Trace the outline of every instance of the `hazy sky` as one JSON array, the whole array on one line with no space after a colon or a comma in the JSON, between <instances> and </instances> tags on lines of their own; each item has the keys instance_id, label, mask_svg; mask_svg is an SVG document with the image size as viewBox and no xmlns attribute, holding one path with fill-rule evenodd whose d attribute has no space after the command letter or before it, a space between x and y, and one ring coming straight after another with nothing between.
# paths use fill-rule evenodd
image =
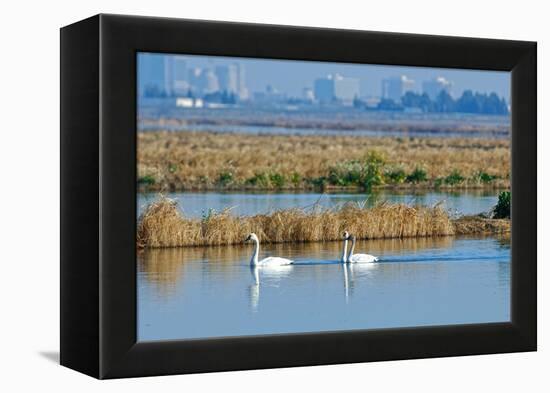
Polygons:
<instances>
[{"instance_id":1,"label":"hazy sky","mask_svg":"<svg viewBox=\"0 0 550 393\"><path fill-rule=\"evenodd\" d=\"M463 90L470 90L489 93L494 92L508 101L510 93L510 72L467 70L436 68L413 67L339 63L284 60L257 59L213 56L187 56L186 68L197 67L210 67L233 63L241 63L246 69L246 84L251 92L263 91L268 84L283 92L293 96L300 96L304 87L313 87L313 81L317 78L333 73L338 73L343 76L359 78L361 82L361 94L365 96L379 96L381 92L381 81L385 78L402 75L406 75L415 81L415 90L421 91L423 81L442 76L453 82L452 95L457 96L461 95Z\"/></svg>"}]
</instances>

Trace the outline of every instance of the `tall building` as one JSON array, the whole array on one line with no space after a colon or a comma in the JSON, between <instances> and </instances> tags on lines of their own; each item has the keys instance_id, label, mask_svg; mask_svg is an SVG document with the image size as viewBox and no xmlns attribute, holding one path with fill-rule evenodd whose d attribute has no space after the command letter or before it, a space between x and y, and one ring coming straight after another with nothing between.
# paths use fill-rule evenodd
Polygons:
<instances>
[{"instance_id":1,"label":"tall building","mask_svg":"<svg viewBox=\"0 0 550 393\"><path fill-rule=\"evenodd\" d=\"M323 78L316 79L314 82L314 93L315 99L322 103L328 103L336 101L346 104L350 104L354 98L358 97L360 93L359 84L359 79L344 77L338 74L334 74Z\"/></svg>"},{"instance_id":2,"label":"tall building","mask_svg":"<svg viewBox=\"0 0 550 393\"><path fill-rule=\"evenodd\" d=\"M161 54L149 53L140 53L138 56L138 96L169 96L173 93L172 89L173 73L172 62L171 56Z\"/></svg>"},{"instance_id":3,"label":"tall building","mask_svg":"<svg viewBox=\"0 0 550 393\"><path fill-rule=\"evenodd\" d=\"M188 70L187 82L188 82L190 90L194 93L199 93L201 88L201 80L200 82L201 77L202 69L197 67L195 67Z\"/></svg>"},{"instance_id":4,"label":"tall building","mask_svg":"<svg viewBox=\"0 0 550 393\"><path fill-rule=\"evenodd\" d=\"M186 94L189 88L189 85L187 81L187 75L186 58L183 56L173 56L172 61L172 74L173 78L172 83L172 90L175 95L182 95Z\"/></svg>"},{"instance_id":5,"label":"tall building","mask_svg":"<svg viewBox=\"0 0 550 393\"><path fill-rule=\"evenodd\" d=\"M216 75L218 79L219 87L220 91L226 91L230 93L238 94L239 90L239 75L238 68L236 64L230 64L232 65L217 66L215 70Z\"/></svg>"},{"instance_id":6,"label":"tall building","mask_svg":"<svg viewBox=\"0 0 550 393\"><path fill-rule=\"evenodd\" d=\"M449 94L451 94L452 83L443 77L440 76L431 80L423 82L422 87L423 93L425 93L433 100L437 98L441 91L445 91Z\"/></svg>"},{"instance_id":7,"label":"tall building","mask_svg":"<svg viewBox=\"0 0 550 393\"><path fill-rule=\"evenodd\" d=\"M354 99L359 97L360 93L359 80L354 78L344 77L336 74L334 78L334 94L337 100L341 101L345 103L351 103Z\"/></svg>"},{"instance_id":8,"label":"tall building","mask_svg":"<svg viewBox=\"0 0 550 393\"><path fill-rule=\"evenodd\" d=\"M335 97L334 92L334 84L331 76L324 78L316 79L314 82L314 93L315 99L322 103L328 103L333 101Z\"/></svg>"},{"instance_id":9,"label":"tall building","mask_svg":"<svg viewBox=\"0 0 550 393\"><path fill-rule=\"evenodd\" d=\"M190 69L188 73L188 79L189 87L191 91L197 94L207 94L215 92L219 90L218 79L216 75L213 71L209 69L204 69L196 67Z\"/></svg>"},{"instance_id":10,"label":"tall building","mask_svg":"<svg viewBox=\"0 0 550 393\"><path fill-rule=\"evenodd\" d=\"M411 79L404 75L400 75L402 76L389 78L382 80L382 98L392 100L397 103L401 101L401 97L408 91L413 91L415 82Z\"/></svg>"},{"instance_id":11,"label":"tall building","mask_svg":"<svg viewBox=\"0 0 550 393\"><path fill-rule=\"evenodd\" d=\"M248 90L246 86L245 68L240 63L234 63L234 64L218 66L216 68L216 75L218 79L220 91L226 91L237 95L240 99L244 99L248 98Z\"/></svg>"},{"instance_id":12,"label":"tall building","mask_svg":"<svg viewBox=\"0 0 550 393\"><path fill-rule=\"evenodd\" d=\"M244 66L241 64L237 63L233 65L236 67L237 79L237 94L241 100L245 100L249 98L249 94L246 82L246 74Z\"/></svg>"},{"instance_id":13,"label":"tall building","mask_svg":"<svg viewBox=\"0 0 550 393\"><path fill-rule=\"evenodd\" d=\"M214 72L212 70L208 69L204 69L201 74L201 78L202 92L206 94L212 93L218 91L219 89L218 79Z\"/></svg>"}]
</instances>

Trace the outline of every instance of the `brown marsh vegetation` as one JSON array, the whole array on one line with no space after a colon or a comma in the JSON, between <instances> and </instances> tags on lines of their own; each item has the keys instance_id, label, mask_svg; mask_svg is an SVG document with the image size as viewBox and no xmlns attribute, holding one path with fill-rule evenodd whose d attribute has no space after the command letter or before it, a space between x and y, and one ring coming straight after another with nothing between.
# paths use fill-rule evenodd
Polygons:
<instances>
[{"instance_id":1,"label":"brown marsh vegetation","mask_svg":"<svg viewBox=\"0 0 550 393\"><path fill-rule=\"evenodd\" d=\"M440 138L378 137L348 136L249 135L205 132L178 132L156 131L138 133L138 182L142 190L157 191L233 189L300 189L361 188L365 189L382 187L405 188L509 188L510 146L509 139Z\"/></svg>"},{"instance_id":2,"label":"brown marsh vegetation","mask_svg":"<svg viewBox=\"0 0 550 393\"><path fill-rule=\"evenodd\" d=\"M282 210L273 213L242 217L232 215L228 210L218 213L213 212L201 219L193 219L184 217L178 208L176 201L163 197L150 204L138 219L137 244L139 248L154 248L196 246L229 245L242 243L248 234L252 232L257 233L263 243L312 242L341 240L342 232L348 230L360 239L403 238L441 236L472 233L509 232L510 228L509 220L499 220L476 218L452 220L440 206L431 207L384 203L371 208L362 208L357 205L349 204L337 209L315 209L309 212L299 209Z\"/></svg>"}]
</instances>

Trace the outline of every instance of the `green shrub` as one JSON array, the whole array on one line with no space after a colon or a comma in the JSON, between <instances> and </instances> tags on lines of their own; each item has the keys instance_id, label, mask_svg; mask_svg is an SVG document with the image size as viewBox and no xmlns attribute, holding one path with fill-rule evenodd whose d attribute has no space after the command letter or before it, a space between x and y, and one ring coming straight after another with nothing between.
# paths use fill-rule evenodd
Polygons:
<instances>
[{"instance_id":1,"label":"green shrub","mask_svg":"<svg viewBox=\"0 0 550 393\"><path fill-rule=\"evenodd\" d=\"M267 175L268 174L261 172L263 173L257 173L252 177L246 180L246 183L251 185L256 186L263 188L268 188L269 184L269 179Z\"/></svg>"},{"instance_id":2,"label":"green shrub","mask_svg":"<svg viewBox=\"0 0 550 393\"><path fill-rule=\"evenodd\" d=\"M483 183L489 183L497 178L497 176L488 174L488 173L482 171L479 171L474 175L473 179L478 182Z\"/></svg>"},{"instance_id":3,"label":"green shrub","mask_svg":"<svg viewBox=\"0 0 550 393\"><path fill-rule=\"evenodd\" d=\"M363 170L363 166L361 162L355 160L353 161L348 161L336 164L335 166L330 167L327 179L328 183L339 186L359 185L361 183L361 179Z\"/></svg>"},{"instance_id":4,"label":"green shrub","mask_svg":"<svg viewBox=\"0 0 550 393\"><path fill-rule=\"evenodd\" d=\"M374 151L367 154L364 163L364 170L363 177L361 180L362 185L366 190L370 190L374 186L380 185L384 184L382 169L385 163L384 157L378 152Z\"/></svg>"},{"instance_id":5,"label":"green shrub","mask_svg":"<svg viewBox=\"0 0 550 393\"><path fill-rule=\"evenodd\" d=\"M385 164L385 159L382 153L380 153L376 151L372 151L367 154L364 160L367 163L381 167Z\"/></svg>"},{"instance_id":6,"label":"green shrub","mask_svg":"<svg viewBox=\"0 0 550 393\"><path fill-rule=\"evenodd\" d=\"M283 174L275 173L270 173L260 172L262 173L257 173L252 177L246 180L245 183L250 185L255 186L262 188L282 188L286 184L286 180Z\"/></svg>"},{"instance_id":7,"label":"green shrub","mask_svg":"<svg viewBox=\"0 0 550 393\"><path fill-rule=\"evenodd\" d=\"M144 175L146 176L139 177L138 180L138 184L141 185L151 185L155 184L155 178L151 175Z\"/></svg>"},{"instance_id":8,"label":"green shrub","mask_svg":"<svg viewBox=\"0 0 550 393\"><path fill-rule=\"evenodd\" d=\"M397 168L388 170L384 173L384 177L388 182L393 183L403 183L407 177L407 176L405 172L402 168Z\"/></svg>"},{"instance_id":9,"label":"green shrub","mask_svg":"<svg viewBox=\"0 0 550 393\"><path fill-rule=\"evenodd\" d=\"M232 172L228 171L225 171L220 173L218 179L218 183L223 186L225 186L229 185L233 182L234 178L234 176Z\"/></svg>"},{"instance_id":10,"label":"green shrub","mask_svg":"<svg viewBox=\"0 0 550 393\"><path fill-rule=\"evenodd\" d=\"M464 181L465 179L458 170L454 169L446 178L445 176L445 183L449 185L455 185L460 183Z\"/></svg>"},{"instance_id":11,"label":"green shrub","mask_svg":"<svg viewBox=\"0 0 550 393\"><path fill-rule=\"evenodd\" d=\"M294 172L291 176L290 180L291 182L294 186L298 186L302 180L300 175L298 173Z\"/></svg>"},{"instance_id":12,"label":"green shrub","mask_svg":"<svg viewBox=\"0 0 550 393\"><path fill-rule=\"evenodd\" d=\"M409 183L418 183L422 182L427 181L427 172L422 168L417 167L417 168L413 169L415 170L408 175L407 174L405 181Z\"/></svg>"},{"instance_id":13,"label":"green shrub","mask_svg":"<svg viewBox=\"0 0 550 393\"><path fill-rule=\"evenodd\" d=\"M338 164L329 168L329 173L327 179L329 184L340 186L347 186L354 185L369 189L373 186L384 184L382 169L384 165L384 159L379 153L371 152L366 156L364 160L355 160L338 163Z\"/></svg>"},{"instance_id":14,"label":"green shrub","mask_svg":"<svg viewBox=\"0 0 550 393\"><path fill-rule=\"evenodd\" d=\"M283 188L286 182L284 175L277 173L271 173L269 176L269 178L270 184L276 188Z\"/></svg>"},{"instance_id":15,"label":"green shrub","mask_svg":"<svg viewBox=\"0 0 550 393\"><path fill-rule=\"evenodd\" d=\"M493 209L493 218L510 218L511 193L508 191L504 191L499 194L497 203Z\"/></svg>"},{"instance_id":16,"label":"green shrub","mask_svg":"<svg viewBox=\"0 0 550 393\"><path fill-rule=\"evenodd\" d=\"M362 185L366 190L370 190L374 186L380 185L384 184L383 177L382 173L380 168L374 165L369 164L367 167L366 175Z\"/></svg>"},{"instance_id":17,"label":"green shrub","mask_svg":"<svg viewBox=\"0 0 550 393\"><path fill-rule=\"evenodd\" d=\"M327 178L323 176L322 177L314 178L309 180L314 187L319 188L322 190L324 190L329 182Z\"/></svg>"}]
</instances>

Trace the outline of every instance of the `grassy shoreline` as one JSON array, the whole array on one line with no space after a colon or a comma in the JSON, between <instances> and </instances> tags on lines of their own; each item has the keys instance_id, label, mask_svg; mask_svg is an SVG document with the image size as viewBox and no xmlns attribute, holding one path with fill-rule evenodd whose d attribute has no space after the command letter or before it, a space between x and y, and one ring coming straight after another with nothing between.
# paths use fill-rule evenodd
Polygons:
<instances>
[{"instance_id":1,"label":"grassy shoreline","mask_svg":"<svg viewBox=\"0 0 550 393\"><path fill-rule=\"evenodd\" d=\"M142 183L138 183L138 192L143 193L188 192L327 192L325 193L338 192L363 193L366 191L389 191L404 192L443 191L501 191L510 189L510 185L508 180L487 184L472 182L470 183L466 182L456 185L438 184L434 182L424 182L421 184L387 184L372 186L369 188L362 186L337 186L329 184L318 185L312 180L310 184L306 184L299 187L286 186L282 187L269 187L251 186L247 184L235 184L227 186L219 186L215 184L209 185L200 185L180 187L173 187L161 185L151 185Z\"/></svg>"},{"instance_id":2,"label":"grassy shoreline","mask_svg":"<svg viewBox=\"0 0 550 393\"><path fill-rule=\"evenodd\" d=\"M247 190L320 190L423 189L509 189L510 147L509 140L498 139L325 136L261 135L228 134L207 132L158 132L138 132L138 187L140 191L179 191L200 190L204 191Z\"/></svg>"},{"instance_id":3,"label":"grassy shoreline","mask_svg":"<svg viewBox=\"0 0 550 393\"><path fill-rule=\"evenodd\" d=\"M489 233L506 233L510 231L510 220L475 217L464 217L452 220L440 206L431 207L384 203L371 208L363 208L349 204L337 209L313 210L309 213L299 209L289 209L267 214L243 217L235 216L228 211L218 213L212 212L201 219L192 219L184 217L180 212L175 201L162 197L147 207L138 220L137 248L160 248L241 244L249 232L256 232L263 243L339 241L344 230L348 230L360 239L380 239L426 237Z\"/></svg>"},{"instance_id":4,"label":"grassy shoreline","mask_svg":"<svg viewBox=\"0 0 550 393\"><path fill-rule=\"evenodd\" d=\"M263 111L242 113L228 112L223 117L201 116L190 116L186 118L170 117L150 117L146 115L139 118L139 125L151 129L159 129L168 128L180 130L188 130L196 126L213 126L254 127L321 130L359 131L364 130L376 130L380 132L401 132L405 133L424 132L437 134L460 133L467 135L472 132L493 135L508 135L510 131L509 116L482 115L476 114L449 114L435 113L411 114L395 112L390 113L349 110L345 113L339 111L333 112L319 112L273 113Z\"/></svg>"}]
</instances>

